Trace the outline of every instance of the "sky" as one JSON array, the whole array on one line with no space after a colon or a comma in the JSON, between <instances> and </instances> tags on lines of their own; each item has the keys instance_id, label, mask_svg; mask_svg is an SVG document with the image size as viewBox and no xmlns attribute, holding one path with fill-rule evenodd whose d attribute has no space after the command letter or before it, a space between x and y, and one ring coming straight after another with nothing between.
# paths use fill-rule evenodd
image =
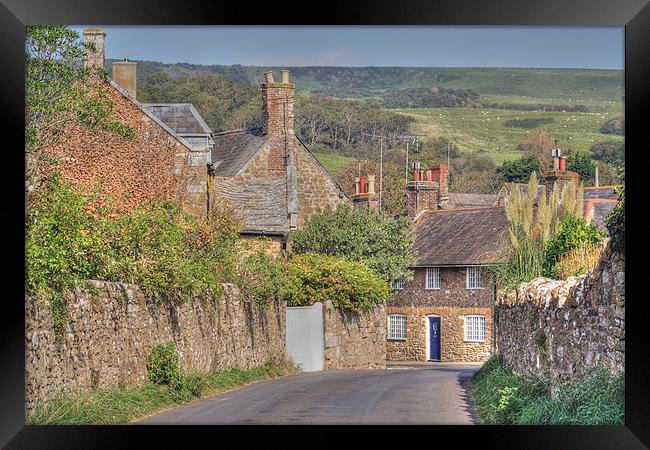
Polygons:
<instances>
[{"instance_id":1,"label":"sky","mask_svg":"<svg viewBox=\"0 0 650 450\"><path fill-rule=\"evenodd\" d=\"M548 68L624 69L624 27L612 27L434 26L265 26L117 26L83 25L71 27L80 33L86 28L102 28L106 33L106 58L159 61L166 63L181 63L230 65L234 64L264 66L387 66L422 67L523 67Z\"/></svg>"}]
</instances>

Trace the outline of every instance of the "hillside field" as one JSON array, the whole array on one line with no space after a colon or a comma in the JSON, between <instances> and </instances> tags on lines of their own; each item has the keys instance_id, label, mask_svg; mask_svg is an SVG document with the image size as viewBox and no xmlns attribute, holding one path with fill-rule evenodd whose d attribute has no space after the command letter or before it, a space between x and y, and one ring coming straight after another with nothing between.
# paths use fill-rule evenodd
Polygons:
<instances>
[{"instance_id":1,"label":"hillside field","mask_svg":"<svg viewBox=\"0 0 650 450\"><path fill-rule=\"evenodd\" d=\"M579 113L575 112L553 112L513 110L494 108L479 108L465 107L443 108L397 109L393 111L412 116L417 120L412 127L415 132L426 135L425 139L452 136L453 142L462 151L488 154L499 165L505 160L515 159L521 156L521 152L516 148L536 128L511 128L505 126L505 122L511 119L533 119L552 118L553 122L542 126L550 128L560 141L560 148L582 151L588 151L594 143L605 140L623 141L623 136L599 133L600 126L609 119L623 115L622 104L618 102L600 102L593 101L582 103L589 107L590 112ZM495 102L532 103L554 104L555 100L510 96L506 99L496 99Z\"/></svg>"}]
</instances>

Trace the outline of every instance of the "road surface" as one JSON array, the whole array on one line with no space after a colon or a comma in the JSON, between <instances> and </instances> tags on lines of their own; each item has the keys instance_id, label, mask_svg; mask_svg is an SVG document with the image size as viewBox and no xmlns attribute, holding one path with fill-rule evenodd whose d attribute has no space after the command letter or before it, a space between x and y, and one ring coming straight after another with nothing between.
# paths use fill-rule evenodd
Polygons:
<instances>
[{"instance_id":1,"label":"road surface","mask_svg":"<svg viewBox=\"0 0 650 450\"><path fill-rule=\"evenodd\" d=\"M330 371L303 373L266 381L262 381L138 420L134 424L473 424L477 422L466 391L467 380L479 368L481 364L457 363L404 363L390 366L385 370L359 371Z\"/></svg>"}]
</instances>

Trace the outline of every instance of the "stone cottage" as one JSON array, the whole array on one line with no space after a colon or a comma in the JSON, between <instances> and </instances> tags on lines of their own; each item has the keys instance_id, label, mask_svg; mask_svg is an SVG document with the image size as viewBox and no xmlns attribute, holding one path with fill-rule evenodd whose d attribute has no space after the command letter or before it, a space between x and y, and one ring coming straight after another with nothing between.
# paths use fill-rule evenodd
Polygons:
<instances>
[{"instance_id":1,"label":"stone cottage","mask_svg":"<svg viewBox=\"0 0 650 450\"><path fill-rule=\"evenodd\" d=\"M147 199L164 199L177 200L191 212L204 215L205 205L200 189L206 178L206 166L191 165L192 155L197 152L170 128L135 99L135 78L131 86L128 76L132 72L114 68L114 73L126 87L113 80L104 81L98 78L91 81L98 85L102 95L113 104L110 119L129 126L135 131L135 138L129 139L114 132L96 127L91 129L79 123L69 123L63 130L57 143L44 150L45 155L58 159L56 170L60 172L64 181L70 182L86 191L92 191L100 181L105 191L115 196L118 206L123 209L128 209ZM87 68L104 68L104 49L105 33L100 29L86 29L83 34L85 41L93 43L98 51L89 53L84 61Z\"/></svg>"},{"instance_id":2,"label":"stone cottage","mask_svg":"<svg viewBox=\"0 0 650 450\"><path fill-rule=\"evenodd\" d=\"M388 327L387 340L387 360L446 361L485 361L493 350L492 328L495 287L493 278L485 267L500 260L507 241L508 219L503 207L495 206L454 209L440 209L448 204L446 165L442 164L429 171L414 170L413 180L407 187L408 212L414 221L416 263L413 268L414 275L411 281L399 280L393 283L394 295L387 302Z\"/></svg>"},{"instance_id":3,"label":"stone cottage","mask_svg":"<svg viewBox=\"0 0 650 450\"><path fill-rule=\"evenodd\" d=\"M263 104L263 124L260 128L232 130L214 134L214 146L208 171L210 187L209 192L210 197L225 199L244 220L245 225L241 233L243 238L254 239L265 237L271 240L271 251L276 252L286 249L289 231L301 228L311 216L329 207L334 208L341 204L352 204L350 199L295 133L293 105L295 85L289 82L289 70L282 70L281 82L274 81L272 72L265 72L266 81L261 85Z\"/></svg>"}]
</instances>

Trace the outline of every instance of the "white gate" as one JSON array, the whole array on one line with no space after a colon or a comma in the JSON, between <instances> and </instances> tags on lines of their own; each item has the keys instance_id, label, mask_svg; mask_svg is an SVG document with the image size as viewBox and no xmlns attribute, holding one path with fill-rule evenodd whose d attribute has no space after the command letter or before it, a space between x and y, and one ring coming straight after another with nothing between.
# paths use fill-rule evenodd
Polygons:
<instances>
[{"instance_id":1,"label":"white gate","mask_svg":"<svg viewBox=\"0 0 650 450\"><path fill-rule=\"evenodd\" d=\"M311 306L305 307L287 307L286 312L286 353L302 371L316 371L323 370L324 364L323 317L322 304L319 302Z\"/></svg>"}]
</instances>

